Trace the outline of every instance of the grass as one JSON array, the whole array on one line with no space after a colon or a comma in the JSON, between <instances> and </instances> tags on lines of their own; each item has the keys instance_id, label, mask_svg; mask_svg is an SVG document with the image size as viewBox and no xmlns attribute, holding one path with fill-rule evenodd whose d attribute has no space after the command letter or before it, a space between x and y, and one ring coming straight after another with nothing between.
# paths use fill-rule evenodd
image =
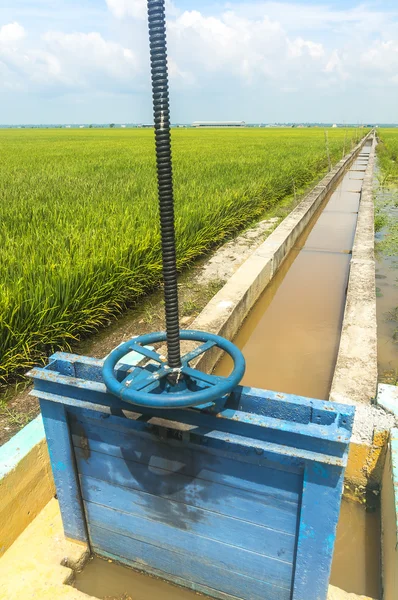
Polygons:
<instances>
[{"instance_id":1,"label":"grass","mask_svg":"<svg viewBox=\"0 0 398 600\"><path fill-rule=\"evenodd\" d=\"M161 264L157 206L153 132L148 130L0 130L0 147L2 159L0 165L0 232L1 244L0 265L0 383L38 362L49 352L57 348L66 348L76 340L106 323L111 315L122 311L161 280ZM182 269L212 245L220 243L233 233L276 208L287 196L298 193L326 172L328 160L323 129L293 129L192 130L172 130L175 185L178 268ZM329 130L329 150L333 164L340 160L344 147L348 150L355 131Z\"/></svg>"}]
</instances>

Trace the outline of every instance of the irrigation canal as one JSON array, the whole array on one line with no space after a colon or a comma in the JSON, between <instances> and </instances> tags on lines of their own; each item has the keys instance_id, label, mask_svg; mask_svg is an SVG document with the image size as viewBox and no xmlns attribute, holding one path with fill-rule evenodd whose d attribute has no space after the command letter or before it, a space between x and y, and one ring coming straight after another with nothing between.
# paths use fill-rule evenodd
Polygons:
<instances>
[{"instance_id":1,"label":"irrigation canal","mask_svg":"<svg viewBox=\"0 0 398 600\"><path fill-rule=\"evenodd\" d=\"M242 326L234 341L244 354L247 366L243 384L265 389L322 399L328 399L338 351L347 287L351 254L355 233L362 186L371 148L370 140L330 195L326 198L301 236L276 275L267 287ZM215 372L220 375L228 374L232 366L228 357L224 357L217 366Z\"/></svg>"}]
</instances>

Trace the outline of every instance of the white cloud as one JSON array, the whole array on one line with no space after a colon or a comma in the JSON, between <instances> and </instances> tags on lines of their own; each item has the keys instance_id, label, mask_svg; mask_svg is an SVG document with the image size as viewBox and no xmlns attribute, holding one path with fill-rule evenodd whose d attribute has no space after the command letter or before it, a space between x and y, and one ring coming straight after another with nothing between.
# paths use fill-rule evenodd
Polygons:
<instances>
[{"instance_id":1,"label":"white cloud","mask_svg":"<svg viewBox=\"0 0 398 600\"><path fill-rule=\"evenodd\" d=\"M14 22L2 26L0 29L0 44L5 45L10 45L21 40L25 37L25 30L18 22Z\"/></svg>"},{"instance_id":2,"label":"white cloud","mask_svg":"<svg viewBox=\"0 0 398 600\"><path fill-rule=\"evenodd\" d=\"M8 88L28 89L31 84L37 88L57 88L61 93L64 88L75 89L105 89L116 82L131 86L139 70L139 63L134 52L118 43L105 40L98 32L65 34L61 32L48 32L42 36L40 43L32 47L26 43L17 49L14 43L25 38L23 28L16 23L0 28L0 62L4 76L2 84Z\"/></svg>"},{"instance_id":3,"label":"white cloud","mask_svg":"<svg viewBox=\"0 0 398 600\"><path fill-rule=\"evenodd\" d=\"M296 57L300 57L306 54L308 54L311 58L316 59L322 58L324 56L325 52L322 44L304 40L300 37L292 41L288 41L288 48L289 56L293 58Z\"/></svg>"},{"instance_id":4,"label":"white cloud","mask_svg":"<svg viewBox=\"0 0 398 600\"><path fill-rule=\"evenodd\" d=\"M241 97L260 94L265 97L271 92L303 94L315 89L330 90L337 85L367 86L370 79L376 87L386 83L394 87L398 85L398 10L382 12L365 5L338 10L324 4L308 5L291 2L247 2L220 9L221 3L198 10L179 10L170 0L167 6L168 43L170 76L177 89L194 87L204 97L210 93L222 95L240 93ZM83 90L110 91L130 91L149 87L148 54L146 20L146 0L106 0L108 26L103 29L109 33L79 31L79 20L73 32L47 31L40 38L15 21L0 27L0 85L18 89L51 89L58 92Z\"/></svg>"},{"instance_id":5,"label":"white cloud","mask_svg":"<svg viewBox=\"0 0 398 600\"><path fill-rule=\"evenodd\" d=\"M101 83L100 78L104 77L105 87L108 80L118 80L122 82L128 82L138 71L138 60L132 50L114 42L106 41L98 32L86 33L76 33L66 34L58 32L49 32L43 36L48 54L53 57L59 65L59 71L48 72L50 75L61 76L64 81L73 86L80 87L91 87Z\"/></svg>"},{"instance_id":6,"label":"white cloud","mask_svg":"<svg viewBox=\"0 0 398 600\"><path fill-rule=\"evenodd\" d=\"M106 3L109 9L116 18L130 17L140 19L145 19L147 11L147 4L146 0L106 0Z\"/></svg>"},{"instance_id":7,"label":"white cloud","mask_svg":"<svg viewBox=\"0 0 398 600\"><path fill-rule=\"evenodd\" d=\"M141 20L146 20L147 16L147 0L106 0L106 3L111 13L118 19L129 17ZM167 17L173 16L177 16L180 12L171 0L166 0L166 11Z\"/></svg>"},{"instance_id":8,"label":"white cloud","mask_svg":"<svg viewBox=\"0 0 398 600\"><path fill-rule=\"evenodd\" d=\"M196 80L211 75L240 77L246 82L261 78L279 81L286 71L290 79L292 75L290 71L294 64L295 71L304 69L308 72L312 69L308 62L316 61L324 55L322 44L299 38L290 38L279 24L265 16L257 20L242 18L232 11L228 11L218 17L205 16L198 11L186 11L169 23L169 47L173 58L180 67L196 76Z\"/></svg>"},{"instance_id":9,"label":"white cloud","mask_svg":"<svg viewBox=\"0 0 398 600\"><path fill-rule=\"evenodd\" d=\"M371 47L364 53L361 60L361 64L363 68L378 72L384 74L391 74L395 76L398 70L398 40L389 40L387 41L375 41Z\"/></svg>"}]
</instances>

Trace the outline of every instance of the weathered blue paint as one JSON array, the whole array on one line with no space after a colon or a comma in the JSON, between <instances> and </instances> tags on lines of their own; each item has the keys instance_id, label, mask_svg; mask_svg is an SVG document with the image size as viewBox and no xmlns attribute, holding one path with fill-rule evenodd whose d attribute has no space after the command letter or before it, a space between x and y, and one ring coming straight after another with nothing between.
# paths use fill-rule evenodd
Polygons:
<instances>
[{"instance_id":1,"label":"weathered blue paint","mask_svg":"<svg viewBox=\"0 0 398 600\"><path fill-rule=\"evenodd\" d=\"M68 536L83 540L87 530L93 551L219 598L240 598L248 600L325 600L341 497L343 478L354 415L354 408L310 399L238 386L219 410L176 409L166 410L135 406L109 394L103 381L101 361L59 353L53 356L48 366L31 372L35 382L34 394L41 400L61 508ZM120 382L131 374L131 366L122 364L115 373Z\"/></svg>"},{"instance_id":2,"label":"weathered blue paint","mask_svg":"<svg viewBox=\"0 0 398 600\"><path fill-rule=\"evenodd\" d=\"M344 477L344 471L335 467L326 468L318 463L312 463L305 466L297 551L293 596L294 600L306 600L310 599L325 600L327 596L330 568L332 560L336 531L340 508L340 500L342 493ZM311 589L311 596L307 593Z\"/></svg>"},{"instance_id":3,"label":"weathered blue paint","mask_svg":"<svg viewBox=\"0 0 398 600\"><path fill-rule=\"evenodd\" d=\"M75 463L75 458L71 438L66 407L60 404L50 402L41 399L40 404L50 457L55 484L60 505L64 530L66 537L80 541L88 542L86 525Z\"/></svg>"}]
</instances>

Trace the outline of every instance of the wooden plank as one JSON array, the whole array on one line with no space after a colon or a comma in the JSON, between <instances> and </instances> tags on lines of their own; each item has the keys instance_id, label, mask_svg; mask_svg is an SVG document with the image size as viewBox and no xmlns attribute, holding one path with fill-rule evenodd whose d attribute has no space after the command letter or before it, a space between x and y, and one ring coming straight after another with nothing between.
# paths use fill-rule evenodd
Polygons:
<instances>
[{"instance_id":1,"label":"wooden plank","mask_svg":"<svg viewBox=\"0 0 398 600\"><path fill-rule=\"evenodd\" d=\"M190 476L199 477L211 481L216 481L232 486L273 495L278 498L297 503L302 491L302 475L287 472L283 470L271 469L257 464L243 463L236 457L231 454L231 458L213 455L209 453L200 451L200 447L194 449L181 442L174 444L149 434L136 435L132 432L113 431L110 427L96 427L82 420L71 424L74 445L83 449L88 447L90 452L93 451L135 462Z\"/></svg>"},{"instance_id":2,"label":"wooden plank","mask_svg":"<svg viewBox=\"0 0 398 600\"><path fill-rule=\"evenodd\" d=\"M250 523L260 523L277 531L291 533L296 532L299 508L297 503L283 500L280 494L259 494L255 491L222 484L222 476L214 477L214 481L205 480L199 477L192 477L143 464L126 462L114 457L107 457L99 453L92 452L88 458L82 449L76 448L78 469L82 476L90 476L98 480L106 481L114 485L154 495L177 502L183 502L191 506L211 510L217 513L244 520Z\"/></svg>"},{"instance_id":3,"label":"wooden plank","mask_svg":"<svg viewBox=\"0 0 398 600\"><path fill-rule=\"evenodd\" d=\"M245 465L234 465L232 461L228 461L224 470L224 464L220 465L220 471L217 471L207 455L198 456L196 472L194 460L189 455L185 456L180 452L181 460L172 460L168 457L163 458L159 449L151 455L140 454L137 461L130 461L129 455L117 457L113 456L111 452L97 452L96 444L91 440L85 448L83 440L80 446L76 446L76 455L79 466L78 471L88 475L83 463L87 461L90 465L97 464L95 477L106 480L115 475L108 466L112 464L112 469L120 469L121 477L118 484L128 486L131 478L141 478L141 485L148 486L149 493L169 494L175 492L178 485L188 484L188 480L198 479L200 483L205 482L212 482L221 484L230 488L243 490L260 495L258 500L275 506L279 506L284 510L295 513L302 489L291 489L296 483L292 484L280 476L280 472L257 467L259 473L247 473L244 469ZM170 478L175 475L185 476L183 480ZM121 460L125 466L118 462L113 462L112 458ZM143 465L145 469L138 469L138 465ZM104 472L104 468L109 473L108 478ZM232 493L226 488L225 493ZM125 451L121 447L121 454Z\"/></svg>"},{"instance_id":4,"label":"wooden plank","mask_svg":"<svg viewBox=\"0 0 398 600\"><path fill-rule=\"evenodd\" d=\"M79 485L74 454L66 411L63 405L40 400L40 405L54 479L58 496L65 535L69 538L87 543L88 539Z\"/></svg>"},{"instance_id":5,"label":"wooden plank","mask_svg":"<svg viewBox=\"0 0 398 600\"><path fill-rule=\"evenodd\" d=\"M76 423L77 431L83 431L90 427L95 440L95 434L99 429L117 432L117 436L124 435L131 442L132 436L142 439L156 442L163 440L167 437L167 444L180 452L181 442L184 442L184 453L189 449L194 452L198 451L220 457L231 458L235 461L252 464L282 471L286 473L296 473L301 480L303 472L303 461L299 458L279 453L283 447L274 445L273 451L269 453L262 442L241 436L219 432L214 429L218 423L218 419L213 425L212 430L181 424L167 419L149 418L133 412L128 412L127 418L123 413L116 415L116 411L111 414L102 414L92 410L73 407L68 407L68 413L72 422L71 427Z\"/></svg>"},{"instance_id":6,"label":"wooden plank","mask_svg":"<svg viewBox=\"0 0 398 600\"><path fill-rule=\"evenodd\" d=\"M275 495L257 494L256 492L198 478L182 475L154 467L149 467L138 463L132 464L113 457L104 458L103 454L92 453L90 457L86 460L82 449L76 449L79 472L83 475L92 477L119 486L155 495L178 502L183 502L191 506L210 510L214 512L253 523L261 523L265 526L279 531L289 533L296 531L299 510L298 503L283 500Z\"/></svg>"},{"instance_id":7,"label":"wooden plank","mask_svg":"<svg viewBox=\"0 0 398 600\"><path fill-rule=\"evenodd\" d=\"M85 507L89 529L95 526L125 537L125 542L128 547L131 540L137 540L166 551L180 554L180 562L187 558L203 561L204 566L212 565L222 569L264 581L269 584L290 589L292 579L293 569L291 564L242 549L197 535L188 530L182 531L159 522L155 523L126 513L122 513L96 504L85 502ZM110 549L105 540L104 549Z\"/></svg>"},{"instance_id":8,"label":"wooden plank","mask_svg":"<svg viewBox=\"0 0 398 600\"><path fill-rule=\"evenodd\" d=\"M251 578L246 575L224 570L206 562L200 557L192 558L174 552L170 552L106 530L92 525L89 530L93 550L97 555L108 556L121 560L134 567L180 584L184 582L186 586L197 591L209 591L209 595L216 596L212 590L219 590L233 598L248 600L291 600L291 593L289 589L276 585L270 585L262 581ZM206 589L202 590L196 586L202 586ZM104 550L105 545L109 550Z\"/></svg>"},{"instance_id":9,"label":"wooden plank","mask_svg":"<svg viewBox=\"0 0 398 600\"><path fill-rule=\"evenodd\" d=\"M173 501L150 494L124 488L90 477L83 476L80 478L83 499L88 502L104 506L123 513L127 513L151 521L155 530L158 523L163 523L184 532L188 531L198 535L260 554L292 563L294 558L295 544L295 528L291 533L281 532L262 525L261 521L253 523L221 514L208 509L198 508L186 503ZM268 520L272 522L272 518L275 511L271 507L268 511ZM218 497L221 508L223 501L223 496Z\"/></svg>"},{"instance_id":10,"label":"wooden plank","mask_svg":"<svg viewBox=\"0 0 398 600\"><path fill-rule=\"evenodd\" d=\"M328 585L331 567L344 480L344 472L340 469L332 468L326 469L323 465L309 464L305 470L302 503L297 548L294 584L292 600L322 600L327 597Z\"/></svg>"}]
</instances>

